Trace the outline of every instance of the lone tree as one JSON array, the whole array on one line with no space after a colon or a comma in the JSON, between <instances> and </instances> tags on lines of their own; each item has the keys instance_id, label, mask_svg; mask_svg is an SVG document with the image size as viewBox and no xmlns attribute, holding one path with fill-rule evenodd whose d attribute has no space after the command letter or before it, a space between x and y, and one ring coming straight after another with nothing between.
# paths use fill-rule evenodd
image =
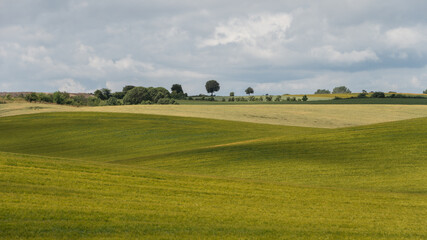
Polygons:
<instances>
[{"instance_id":1,"label":"lone tree","mask_svg":"<svg viewBox=\"0 0 427 240\"><path fill-rule=\"evenodd\" d=\"M211 96L213 96L213 93L219 91L220 87L219 83L215 80L210 80L206 82L205 86L208 93L211 93Z\"/></svg>"},{"instance_id":2,"label":"lone tree","mask_svg":"<svg viewBox=\"0 0 427 240\"><path fill-rule=\"evenodd\" d=\"M184 93L181 85L179 84L173 84L171 88L171 91L174 92L174 90L177 94L181 93Z\"/></svg>"},{"instance_id":3,"label":"lone tree","mask_svg":"<svg viewBox=\"0 0 427 240\"><path fill-rule=\"evenodd\" d=\"M245 90L246 94L248 94L249 95L254 93L254 92L253 88L249 87Z\"/></svg>"},{"instance_id":4,"label":"lone tree","mask_svg":"<svg viewBox=\"0 0 427 240\"><path fill-rule=\"evenodd\" d=\"M336 87L334 88L332 93L334 94L341 93L351 93L350 89L346 88L348 87L342 86L338 86L340 87Z\"/></svg>"}]
</instances>

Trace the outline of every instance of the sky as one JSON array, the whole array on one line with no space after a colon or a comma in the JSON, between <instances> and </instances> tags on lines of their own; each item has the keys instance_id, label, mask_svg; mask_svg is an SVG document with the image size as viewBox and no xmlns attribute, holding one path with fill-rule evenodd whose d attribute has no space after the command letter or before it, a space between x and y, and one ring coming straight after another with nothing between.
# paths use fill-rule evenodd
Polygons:
<instances>
[{"instance_id":1,"label":"sky","mask_svg":"<svg viewBox=\"0 0 427 240\"><path fill-rule=\"evenodd\" d=\"M175 83L181 84L185 92L192 94L206 93L205 82L213 78L220 83L220 90L216 95L227 95L232 91L240 96L249 85L258 94L312 93L318 89L330 89L344 85L354 92L369 91L390 91L420 93L427 88L427 0L320 0L289 0L285 1L233 0L191 1L101 0L88 1L80 0L0 0L0 91L27 91L52 92L57 90L71 92L92 92L97 89L106 87L119 92L125 85L170 87Z\"/></svg>"}]
</instances>

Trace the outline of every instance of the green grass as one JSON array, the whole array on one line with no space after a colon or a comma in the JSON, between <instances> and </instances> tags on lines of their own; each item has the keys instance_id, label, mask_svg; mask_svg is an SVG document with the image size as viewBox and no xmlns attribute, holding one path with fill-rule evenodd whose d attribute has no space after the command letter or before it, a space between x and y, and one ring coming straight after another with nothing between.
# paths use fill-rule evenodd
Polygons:
<instances>
[{"instance_id":1,"label":"green grass","mask_svg":"<svg viewBox=\"0 0 427 240\"><path fill-rule=\"evenodd\" d=\"M357 127L334 129L325 129L279 126L205 119L116 113L44 113L0 118L0 238L10 239L87 238L135 238L168 239L173 238L234 239L238 238L271 239L423 239L427 237L427 162L427 118L422 118Z\"/></svg>"},{"instance_id":2,"label":"green grass","mask_svg":"<svg viewBox=\"0 0 427 240\"><path fill-rule=\"evenodd\" d=\"M325 99L317 98L317 96L315 101L309 97L309 101L305 102L301 101L284 101L282 96L282 101L278 102L274 101L269 102L265 101L261 102L261 101L232 102L223 102L220 100L213 101L191 100L178 100L177 103L185 105L234 105L257 104L388 104L411 105L427 105L427 97L423 98L353 98L331 99Z\"/></svg>"}]
</instances>

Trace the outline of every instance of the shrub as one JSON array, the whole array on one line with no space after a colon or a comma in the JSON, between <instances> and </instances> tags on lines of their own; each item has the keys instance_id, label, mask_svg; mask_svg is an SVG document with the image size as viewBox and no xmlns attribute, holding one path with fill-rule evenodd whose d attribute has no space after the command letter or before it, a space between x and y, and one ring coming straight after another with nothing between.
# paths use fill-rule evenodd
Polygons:
<instances>
[{"instance_id":1,"label":"shrub","mask_svg":"<svg viewBox=\"0 0 427 240\"><path fill-rule=\"evenodd\" d=\"M302 98L302 102L303 100L304 102L308 100L307 94L306 96L305 94Z\"/></svg>"},{"instance_id":2,"label":"shrub","mask_svg":"<svg viewBox=\"0 0 427 240\"><path fill-rule=\"evenodd\" d=\"M291 97L287 97L286 99L287 101L291 101Z\"/></svg>"},{"instance_id":3,"label":"shrub","mask_svg":"<svg viewBox=\"0 0 427 240\"><path fill-rule=\"evenodd\" d=\"M367 93L361 92L363 93L359 93L357 97L358 98L366 98L367 97Z\"/></svg>"},{"instance_id":4,"label":"shrub","mask_svg":"<svg viewBox=\"0 0 427 240\"><path fill-rule=\"evenodd\" d=\"M370 96L373 98L385 98L385 96L384 92L375 92Z\"/></svg>"},{"instance_id":5,"label":"shrub","mask_svg":"<svg viewBox=\"0 0 427 240\"><path fill-rule=\"evenodd\" d=\"M276 97L274 101L278 102L281 101L281 96L280 95Z\"/></svg>"},{"instance_id":6,"label":"shrub","mask_svg":"<svg viewBox=\"0 0 427 240\"><path fill-rule=\"evenodd\" d=\"M35 102L39 100L38 96L35 92L31 92L30 94L25 95L25 100L29 102Z\"/></svg>"},{"instance_id":7,"label":"shrub","mask_svg":"<svg viewBox=\"0 0 427 240\"><path fill-rule=\"evenodd\" d=\"M59 104L66 104L67 99L69 99L69 94L67 92L63 92L57 91L53 93L53 102Z\"/></svg>"},{"instance_id":8,"label":"shrub","mask_svg":"<svg viewBox=\"0 0 427 240\"><path fill-rule=\"evenodd\" d=\"M120 103L117 98L113 97L111 97L106 101L106 105L111 105L109 106L114 105L120 105Z\"/></svg>"},{"instance_id":9,"label":"shrub","mask_svg":"<svg viewBox=\"0 0 427 240\"><path fill-rule=\"evenodd\" d=\"M39 101L42 102L51 103L53 102L53 98L51 94L39 93L38 96Z\"/></svg>"},{"instance_id":10,"label":"shrub","mask_svg":"<svg viewBox=\"0 0 427 240\"><path fill-rule=\"evenodd\" d=\"M88 105L88 99L81 95L76 95L78 96L74 96L72 97L73 103L73 105L77 106Z\"/></svg>"},{"instance_id":11,"label":"shrub","mask_svg":"<svg viewBox=\"0 0 427 240\"><path fill-rule=\"evenodd\" d=\"M163 98L159 99L157 103L160 104L174 104L177 102L173 99L166 98Z\"/></svg>"},{"instance_id":12,"label":"shrub","mask_svg":"<svg viewBox=\"0 0 427 240\"><path fill-rule=\"evenodd\" d=\"M89 106L99 106L101 102L102 101L98 98L91 96L86 99L88 107Z\"/></svg>"}]
</instances>

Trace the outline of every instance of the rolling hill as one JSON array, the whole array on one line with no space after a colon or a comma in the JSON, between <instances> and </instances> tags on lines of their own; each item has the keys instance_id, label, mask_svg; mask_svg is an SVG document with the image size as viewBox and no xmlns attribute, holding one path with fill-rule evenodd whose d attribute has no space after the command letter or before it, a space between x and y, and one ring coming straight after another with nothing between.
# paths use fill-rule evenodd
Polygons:
<instances>
[{"instance_id":1,"label":"rolling hill","mask_svg":"<svg viewBox=\"0 0 427 240\"><path fill-rule=\"evenodd\" d=\"M138 114L69 112L65 113L44 113L0 118L0 236L7 239L38 238L120 238L124 239L141 238L162 239L183 238L225 239L245 238L270 239L274 238L313 239L335 238L344 239L421 239L427 236L426 220L427 212L427 162L427 118L421 118L345 128L329 129L272 125L198 118Z\"/></svg>"}]
</instances>

